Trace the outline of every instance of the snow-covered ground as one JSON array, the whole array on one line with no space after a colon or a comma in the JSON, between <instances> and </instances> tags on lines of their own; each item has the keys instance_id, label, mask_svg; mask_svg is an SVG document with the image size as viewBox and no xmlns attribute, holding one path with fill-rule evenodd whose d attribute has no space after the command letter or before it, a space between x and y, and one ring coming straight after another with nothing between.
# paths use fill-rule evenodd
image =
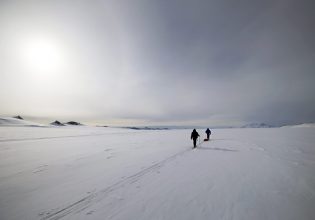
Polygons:
<instances>
[{"instance_id":1,"label":"snow-covered ground","mask_svg":"<svg viewBox=\"0 0 315 220\"><path fill-rule=\"evenodd\" d=\"M24 126L33 127L44 126L44 125L37 123L24 120L16 119L18 118L4 117L0 117L0 126Z\"/></svg>"},{"instance_id":2,"label":"snow-covered ground","mask_svg":"<svg viewBox=\"0 0 315 220\"><path fill-rule=\"evenodd\" d=\"M169 130L153 131L81 126L52 127L13 127L1 126L0 131L0 220L23 219L84 219L147 220L158 219L179 220L206 219L221 220L225 219L244 220L265 220L269 219L294 220L313 220L315 215L315 127L223 129L212 130L211 142L201 142L197 149L191 150L190 130ZM202 135L204 139L204 131L198 130Z\"/></svg>"}]
</instances>

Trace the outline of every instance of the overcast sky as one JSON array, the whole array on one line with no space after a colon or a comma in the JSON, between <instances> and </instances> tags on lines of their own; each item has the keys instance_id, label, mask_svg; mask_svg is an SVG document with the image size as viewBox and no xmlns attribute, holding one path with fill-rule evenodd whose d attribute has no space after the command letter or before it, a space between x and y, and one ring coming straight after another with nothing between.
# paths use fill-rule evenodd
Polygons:
<instances>
[{"instance_id":1,"label":"overcast sky","mask_svg":"<svg viewBox=\"0 0 315 220\"><path fill-rule=\"evenodd\" d=\"M0 0L0 115L21 115L45 119L78 120L91 123L161 125L235 125L253 122L263 122L275 125L315 122L315 30L314 1L294 0L271 0L144 0L36 1L28 1Z\"/></svg>"}]
</instances>

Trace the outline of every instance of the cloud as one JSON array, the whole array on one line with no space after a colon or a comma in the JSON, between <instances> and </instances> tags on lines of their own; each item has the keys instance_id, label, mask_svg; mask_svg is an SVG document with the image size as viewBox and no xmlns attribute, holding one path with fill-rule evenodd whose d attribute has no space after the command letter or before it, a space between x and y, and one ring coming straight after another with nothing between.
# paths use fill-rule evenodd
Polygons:
<instances>
[{"instance_id":1,"label":"cloud","mask_svg":"<svg viewBox=\"0 0 315 220\"><path fill-rule=\"evenodd\" d=\"M315 47L313 25L314 18L311 1L255 1L249 0L233 1L229 0L163 1L104 1L79 2L69 1L65 4L58 1L35 3L2 3L1 20L10 22L1 22L0 55L6 62L1 68L1 84L0 102L7 104L0 109L2 114L19 112L31 115L67 116L72 115L93 121L104 120L138 121L142 123L195 123L240 124L250 122L264 122L276 125L291 123L311 122L315 120L314 84L315 80L314 69ZM69 53L68 69L62 73L63 77L56 86L47 86L43 81L35 84L25 72L17 69L18 64L14 54L9 53L16 37L24 38L25 33L43 32L63 42L64 48ZM23 78L23 82L16 83L16 78Z\"/></svg>"}]
</instances>

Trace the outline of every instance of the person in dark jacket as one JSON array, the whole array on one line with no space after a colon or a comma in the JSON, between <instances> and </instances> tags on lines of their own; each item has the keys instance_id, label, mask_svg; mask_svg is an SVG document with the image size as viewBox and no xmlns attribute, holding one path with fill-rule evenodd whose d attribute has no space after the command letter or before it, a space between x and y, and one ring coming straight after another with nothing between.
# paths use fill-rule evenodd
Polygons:
<instances>
[{"instance_id":1,"label":"person in dark jacket","mask_svg":"<svg viewBox=\"0 0 315 220\"><path fill-rule=\"evenodd\" d=\"M210 138L211 132L209 128L206 128L208 129L204 132L207 134L207 140L211 139Z\"/></svg>"},{"instance_id":2,"label":"person in dark jacket","mask_svg":"<svg viewBox=\"0 0 315 220\"><path fill-rule=\"evenodd\" d=\"M198 131L197 133L196 129L193 129L192 133L191 134L191 138L193 141L194 148L196 148L196 143L199 136Z\"/></svg>"}]
</instances>

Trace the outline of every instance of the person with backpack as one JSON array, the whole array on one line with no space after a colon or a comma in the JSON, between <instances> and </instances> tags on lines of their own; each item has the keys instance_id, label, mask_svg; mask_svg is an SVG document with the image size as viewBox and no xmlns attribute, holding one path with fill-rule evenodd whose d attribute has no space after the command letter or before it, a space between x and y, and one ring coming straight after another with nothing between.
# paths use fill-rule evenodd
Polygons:
<instances>
[{"instance_id":1,"label":"person with backpack","mask_svg":"<svg viewBox=\"0 0 315 220\"><path fill-rule=\"evenodd\" d=\"M206 128L208 129L204 132L207 134L207 140L211 139L210 138L211 132L209 128Z\"/></svg>"},{"instance_id":2,"label":"person with backpack","mask_svg":"<svg viewBox=\"0 0 315 220\"><path fill-rule=\"evenodd\" d=\"M196 148L196 143L199 136L198 131L197 133L196 129L193 129L192 133L191 134L191 138L193 141L193 142L194 147L192 148Z\"/></svg>"}]
</instances>

